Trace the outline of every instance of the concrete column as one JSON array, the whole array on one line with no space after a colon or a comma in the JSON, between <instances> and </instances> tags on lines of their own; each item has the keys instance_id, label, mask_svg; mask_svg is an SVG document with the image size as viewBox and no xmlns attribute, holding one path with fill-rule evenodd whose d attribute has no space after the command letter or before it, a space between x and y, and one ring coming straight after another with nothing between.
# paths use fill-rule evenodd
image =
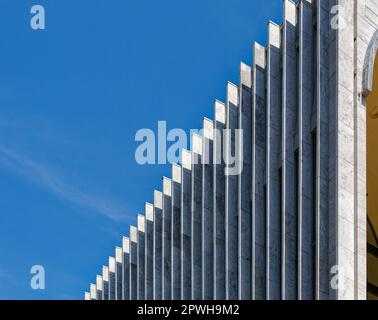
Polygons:
<instances>
[{"instance_id":1,"label":"concrete column","mask_svg":"<svg viewBox=\"0 0 378 320\"><path fill-rule=\"evenodd\" d=\"M96 300L102 300L103 292L102 294L103 288L103 281L102 276L98 275L96 277L96 291L97 289L96 296Z\"/></svg>"},{"instance_id":2,"label":"concrete column","mask_svg":"<svg viewBox=\"0 0 378 320\"><path fill-rule=\"evenodd\" d=\"M367 93L373 78L369 75L373 75L374 64L372 60L376 52L378 45L377 37L378 23L378 3L374 0L365 0L348 3L348 6L355 4L353 17L354 23L350 23L352 16L348 16L348 29L343 31L341 38L341 42L343 46L343 52L348 51L351 36L350 29L353 24L356 39L354 43L355 54L354 56L356 76L353 75L354 85L355 90L353 96L353 106L348 103L339 103L340 114L348 115L345 123L352 124L349 121L352 116L354 120L354 129L355 137L354 141L355 163L355 184L354 193L355 201L354 212L355 250L354 254L355 262L354 266L355 270L355 299L366 300L367 296L367 247L366 243L367 239L367 199L366 195L367 191L367 154L366 99L365 95L361 98L358 93L362 92ZM322 276L319 280L320 291L324 291L325 280ZM322 253L327 248L319 248L320 264L323 264ZM350 101L351 93L348 88L348 93L342 96ZM321 230L323 212L319 219L319 227ZM328 0L322 2L322 6L327 6ZM349 74L347 81L350 82L352 74ZM349 111L352 107L355 112L353 115ZM322 165L320 165L320 177L322 174ZM348 37L348 41L343 41L344 37ZM350 237L349 225L347 231ZM349 11L350 7L343 9ZM349 69L352 65L348 63ZM323 16L327 14L325 10ZM321 176L320 180L324 180ZM343 90L340 86L340 91Z\"/></svg>"},{"instance_id":3,"label":"concrete column","mask_svg":"<svg viewBox=\"0 0 378 320\"><path fill-rule=\"evenodd\" d=\"M122 276L122 259L123 257L122 248L118 247L116 247L115 252L115 296L116 300L122 300L122 285L123 281Z\"/></svg>"},{"instance_id":4,"label":"concrete column","mask_svg":"<svg viewBox=\"0 0 378 320\"><path fill-rule=\"evenodd\" d=\"M237 142L238 147L236 151L239 152L239 157L242 161L242 170L238 178L238 221L239 225L238 230L238 286L239 290L238 297L243 300L248 300L252 298L252 268L251 257L252 251L251 222L252 210L251 206L252 186L252 166L251 168L252 157L252 94L251 90L252 86L252 72L251 67L241 62L240 69L240 86L239 90L240 100L240 109L238 119L238 127L243 130Z\"/></svg>"},{"instance_id":5,"label":"concrete column","mask_svg":"<svg viewBox=\"0 0 378 320\"><path fill-rule=\"evenodd\" d=\"M325 300L329 298L330 271L329 258L329 209L328 205L329 201L329 191L328 187L329 171L329 83L328 79L329 65L328 51L329 33L329 21L328 0L322 1L317 1L317 59L316 63L317 81L316 93L317 97L317 147L316 174L318 178L316 182L316 188L317 202L316 206L317 214L316 235L317 233L316 246L317 250L316 255L316 299Z\"/></svg>"},{"instance_id":6,"label":"concrete column","mask_svg":"<svg viewBox=\"0 0 378 320\"><path fill-rule=\"evenodd\" d=\"M174 164L172 166L172 271L172 299L177 300L181 298L181 223L181 181L182 175L181 170L181 166Z\"/></svg>"},{"instance_id":7,"label":"concrete column","mask_svg":"<svg viewBox=\"0 0 378 320\"><path fill-rule=\"evenodd\" d=\"M115 262L115 258L113 257L109 257L109 300L115 300Z\"/></svg>"},{"instance_id":8,"label":"concrete column","mask_svg":"<svg viewBox=\"0 0 378 320\"><path fill-rule=\"evenodd\" d=\"M337 185L337 137L338 133L337 122L338 117L337 112L338 107L337 96L337 92L342 88L338 88L337 81L337 63L330 63L328 75L329 81L329 189L329 251L329 262L331 266L338 266L337 251L337 204L338 200ZM329 61L337 61L337 30L330 28L329 31L329 41L328 45ZM330 287L330 299L337 300L338 298L337 290L332 290ZM334 6L338 4L338 0L329 0L329 11Z\"/></svg>"},{"instance_id":9,"label":"concrete column","mask_svg":"<svg viewBox=\"0 0 378 320\"><path fill-rule=\"evenodd\" d=\"M282 158L282 240L282 299L287 300L295 300L297 297L297 272L298 268L297 253L297 215L298 209L297 202L297 188L296 151L298 144L295 138L297 134L297 115L298 111L297 102L297 51L296 47L297 19L297 11L295 3L290 0L284 0L284 19L282 35L282 49L283 53L282 72Z\"/></svg>"},{"instance_id":10,"label":"concrete column","mask_svg":"<svg viewBox=\"0 0 378 320\"><path fill-rule=\"evenodd\" d=\"M137 220L138 220L137 245L137 292L138 300L145 300L146 296L145 295L145 217L142 215L138 215Z\"/></svg>"},{"instance_id":11,"label":"concrete column","mask_svg":"<svg viewBox=\"0 0 378 320\"><path fill-rule=\"evenodd\" d=\"M266 101L265 97L266 69L266 48L256 43L254 45L253 86L253 95L252 126L253 130L252 135L253 139L252 144L252 153L253 157L252 164L252 286L252 298L257 300L266 299L266 229L265 200L266 196L265 175L266 153Z\"/></svg>"},{"instance_id":12,"label":"concrete column","mask_svg":"<svg viewBox=\"0 0 378 320\"><path fill-rule=\"evenodd\" d=\"M96 285L94 284L90 284L90 300L96 300L97 298L97 292Z\"/></svg>"},{"instance_id":13,"label":"concrete column","mask_svg":"<svg viewBox=\"0 0 378 320\"><path fill-rule=\"evenodd\" d=\"M366 296L366 249L366 209L365 205L366 199L366 152L366 100L361 96L362 68L365 59L367 44L362 39L368 42L377 28L376 18L378 10L377 2L373 0L359 1L333 1L329 0L329 10L336 5L344 20L343 28L330 28L330 41L328 49L330 54L329 75L330 91L329 95L330 139L330 170L329 175L331 188L329 192L331 209L330 233L332 244L330 251L332 277L338 274L338 287L331 290L331 294L335 299L348 300ZM331 14L331 22L335 20L335 14Z\"/></svg>"},{"instance_id":14,"label":"concrete column","mask_svg":"<svg viewBox=\"0 0 378 320\"><path fill-rule=\"evenodd\" d=\"M315 256L314 202L315 204L313 189L314 180L313 173L313 147L312 132L315 127L316 114L316 110L313 109L316 105L313 100L314 96L313 87L314 89L314 56L313 35L314 31L313 22L313 8L310 0L305 0L300 2L299 11L299 118L298 120L299 132L298 136L299 140L299 227L299 268L298 272L299 278L299 298L305 300L311 300L314 296L314 265L313 261Z\"/></svg>"},{"instance_id":15,"label":"concrete column","mask_svg":"<svg viewBox=\"0 0 378 320\"><path fill-rule=\"evenodd\" d=\"M154 281L154 207L151 203L146 203L145 206L146 224L145 228L146 246L145 261L146 267L145 278L145 288L146 300L152 300L154 297L153 293Z\"/></svg>"},{"instance_id":16,"label":"concrete column","mask_svg":"<svg viewBox=\"0 0 378 320\"><path fill-rule=\"evenodd\" d=\"M232 163L232 157L234 157L236 148L236 133L235 129L238 129L239 96L238 87L228 82L227 87L226 123L227 130L225 136L224 148L225 150L225 160L226 164L225 169L225 216L226 220L225 224L226 228L226 236L225 240L226 246L226 299L234 300L238 298L238 175L236 167L237 163Z\"/></svg>"},{"instance_id":17,"label":"concrete column","mask_svg":"<svg viewBox=\"0 0 378 320\"><path fill-rule=\"evenodd\" d=\"M281 164L282 153L281 136L281 119L282 115L281 98L281 87L282 83L281 70L281 31L279 26L271 21L268 26L267 70L267 125L266 129L267 135L266 164L267 168L266 173L267 195L266 201L267 219L267 254L267 300L277 300L281 299L281 191L282 187Z\"/></svg>"},{"instance_id":18,"label":"concrete column","mask_svg":"<svg viewBox=\"0 0 378 320\"><path fill-rule=\"evenodd\" d=\"M137 300L138 298L137 282L138 280L138 232L136 227L134 226L130 226L130 266L129 264L130 272L129 283L130 299L133 300Z\"/></svg>"},{"instance_id":19,"label":"concrete column","mask_svg":"<svg viewBox=\"0 0 378 320\"><path fill-rule=\"evenodd\" d=\"M192 177L191 182L191 216L192 220L191 227L192 225L191 234L191 260L192 264L191 271L192 273L191 278L192 300L198 300L202 299L202 257L203 253L202 244L202 137L196 134L192 134L191 141L192 141L191 152L192 159L191 164Z\"/></svg>"},{"instance_id":20,"label":"concrete column","mask_svg":"<svg viewBox=\"0 0 378 320\"><path fill-rule=\"evenodd\" d=\"M123 265L122 272L123 272L122 276L123 282L122 286L123 290L122 299L125 300L129 300L130 298L130 283L129 285L130 277L130 239L127 237L123 237L122 241L123 261Z\"/></svg>"},{"instance_id":21,"label":"concrete column","mask_svg":"<svg viewBox=\"0 0 378 320\"><path fill-rule=\"evenodd\" d=\"M213 157L214 167L213 184L214 188L213 193L214 231L214 298L218 300L223 300L226 298L225 285L226 280L225 279L225 177L224 170L225 168L223 154L223 145L224 141L223 136L223 131L225 128L226 118L225 105L219 101L215 101L214 106L215 119L214 124L214 142Z\"/></svg>"},{"instance_id":22,"label":"concrete column","mask_svg":"<svg viewBox=\"0 0 378 320\"><path fill-rule=\"evenodd\" d=\"M210 300L214 298L214 219L213 208L214 190L213 186L214 182L213 171L214 166L213 161L213 148L214 124L211 120L204 118L203 123L203 133L202 156L202 237L202 281L202 299L206 300Z\"/></svg>"},{"instance_id":23,"label":"concrete column","mask_svg":"<svg viewBox=\"0 0 378 320\"><path fill-rule=\"evenodd\" d=\"M191 300L191 228L191 178L192 174L191 169L191 154L188 150L182 149L182 161L181 206L181 299L186 300Z\"/></svg>"},{"instance_id":24,"label":"concrete column","mask_svg":"<svg viewBox=\"0 0 378 320\"><path fill-rule=\"evenodd\" d=\"M162 298L165 300L170 300L172 297L172 272L171 268L172 258L172 182L170 178L163 177L163 266L162 279L163 277Z\"/></svg>"},{"instance_id":25,"label":"concrete column","mask_svg":"<svg viewBox=\"0 0 378 320\"><path fill-rule=\"evenodd\" d=\"M162 300L162 272L163 262L162 258L163 254L163 227L162 204L162 193L155 190L154 195L154 262L154 300Z\"/></svg>"},{"instance_id":26,"label":"concrete column","mask_svg":"<svg viewBox=\"0 0 378 320\"><path fill-rule=\"evenodd\" d=\"M102 269L103 287L102 296L102 300L109 300L109 270L107 266L103 266Z\"/></svg>"}]
</instances>

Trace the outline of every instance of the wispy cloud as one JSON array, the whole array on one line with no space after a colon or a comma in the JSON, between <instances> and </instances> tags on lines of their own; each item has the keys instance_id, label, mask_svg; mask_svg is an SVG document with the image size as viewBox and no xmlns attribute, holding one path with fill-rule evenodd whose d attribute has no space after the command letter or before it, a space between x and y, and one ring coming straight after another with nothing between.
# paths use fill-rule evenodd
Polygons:
<instances>
[{"instance_id":1,"label":"wispy cloud","mask_svg":"<svg viewBox=\"0 0 378 320\"><path fill-rule=\"evenodd\" d=\"M127 220L126 207L125 205L98 192L92 192L84 191L84 187L81 188L79 183L69 182L68 178L42 163L35 161L26 155L17 152L4 146L0 146L0 164L18 176L44 189L75 206L93 211L106 217L117 223Z\"/></svg>"},{"instance_id":2,"label":"wispy cloud","mask_svg":"<svg viewBox=\"0 0 378 320\"><path fill-rule=\"evenodd\" d=\"M7 137L9 140L9 137L24 137L24 139L30 143L35 142L51 141L55 143L67 144L71 141L67 137L60 135L62 134L57 135L56 133L58 125L57 123L52 124L44 119L37 116L31 120L32 119L20 119L20 117L11 116L2 112L0 114L0 132L2 137Z\"/></svg>"},{"instance_id":3,"label":"wispy cloud","mask_svg":"<svg viewBox=\"0 0 378 320\"><path fill-rule=\"evenodd\" d=\"M8 270L1 268L0 271L0 283L2 288L7 287L9 287L13 289L14 290L19 289L25 286L25 283L24 283L16 277L15 276L12 271L13 270Z\"/></svg>"}]
</instances>

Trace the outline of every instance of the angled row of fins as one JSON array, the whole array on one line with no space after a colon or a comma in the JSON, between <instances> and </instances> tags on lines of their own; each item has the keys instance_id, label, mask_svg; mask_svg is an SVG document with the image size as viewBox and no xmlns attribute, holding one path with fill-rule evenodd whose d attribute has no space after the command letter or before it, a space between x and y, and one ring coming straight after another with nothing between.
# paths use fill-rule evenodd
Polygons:
<instances>
[{"instance_id":1,"label":"angled row of fins","mask_svg":"<svg viewBox=\"0 0 378 320\"><path fill-rule=\"evenodd\" d=\"M254 43L252 67L241 62L239 86L228 82L226 102L214 101L214 120L204 119L202 135L192 135L191 151L182 150L181 164L172 164L172 178L163 178L162 192L154 191L154 204L146 203L144 215L137 215L137 226L130 226L130 237L123 237L122 247L117 247L114 255L85 295L86 300L171 299L177 300L226 299L329 299L328 222L328 156L329 152L328 131L328 77L322 75L329 73L327 49L330 34L329 19L331 0L304 0L296 2L283 0L284 16L282 26L269 21L267 47ZM231 163L240 149L242 172L232 173ZM231 129L221 136L211 129ZM236 129L243 129L242 140L236 133Z\"/></svg>"}]
</instances>

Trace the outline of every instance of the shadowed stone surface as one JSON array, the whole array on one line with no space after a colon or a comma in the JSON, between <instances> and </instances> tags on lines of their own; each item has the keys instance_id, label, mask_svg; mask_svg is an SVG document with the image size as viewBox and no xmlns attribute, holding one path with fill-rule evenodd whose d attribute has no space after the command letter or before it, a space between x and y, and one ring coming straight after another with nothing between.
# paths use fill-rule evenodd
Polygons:
<instances>
[{"instance_id":1,"label":"shadowed stone surface","mask_svg":"<svg viewBox=\"0 0 378 320\"><path fill-rule=\"evenodd\" d=\"M191 288L191 270L192 266L191 259L191 231L192 219L191 202L192 198L191 196L192 192L191 181L192 177L191 166L191 152L186 150L182 150L182 166L181 189L181 246L180 244L181 252L181 299L186 300L190 300L192 295Z\"/></svg>"},{"instance_id":2,"label":"shadowed stone surface","mask_svg":"<svg viewBox=\"0 0 378 320\"><path fill-rule=\"evenodd\" d=\"M172 181L168 178L164 177L163 180L163 275L163 292L162 296L164 300L168 300L172 299Z\"/></svg>"},{"instance_id":3,"label":"shadowed stone surface","mask_svg":"<svg viewBox=\"0 0 378 320\"><path fill-rule=\"evenodd\" d=\"M162 248L163 250L162 244L163 240L162 225L163 221L162 212L162 193L155 190L154 195L154 206L153 210L154 214L154 262L153 260L154 266L154 299L162 299L162 274L163 262L162 257L163 253Z\"/></svg>"},{"instance_id":4,"label":"shadowed stone surface","mask_svg":"<svg viewBox=\"0 0 378 320\"><path fill-rule=\"evenodd\" d=\"M130 277L130 239L127 237L123 237L122 242L123 259L122 266L123 266L122 273L123 284L122 286L123 290L123 294L122 299L125 300L129 300L130 298L130 283L129 285Z\"/></svg>"}]
</instances>

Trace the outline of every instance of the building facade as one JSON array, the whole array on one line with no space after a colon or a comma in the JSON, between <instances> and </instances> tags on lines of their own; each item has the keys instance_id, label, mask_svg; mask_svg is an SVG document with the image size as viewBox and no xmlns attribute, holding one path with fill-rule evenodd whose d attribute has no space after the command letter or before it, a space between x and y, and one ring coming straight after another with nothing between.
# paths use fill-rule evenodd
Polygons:
<instances>
[{"instance_id":1,"label":"building facade","mask_svg":"<svg viewBox=\"0 0 378 320\"><path fill-rule=\"evenodd\" d=\"M268 38L266 47L256 42L253 47L253 63L249 66L241 62L239 85L228 83L226 102L214 101L214 120L204 119L202 134L192 136L191 150L182 150L182 163L172 165L172 178L163 177L162 192L155 191L153 204L146 204L144 215L138 215L137 227L130 226L130 236L123 239L123 247L118 249L86 295L86 299L265 299L273 300L284 299L378 299L378 134L378 64L376 56L378 45L378 0L303 0L295 2L283 0L283 21L281 26L269 21L267 30Z\"/></svg>"}]
</instances>

